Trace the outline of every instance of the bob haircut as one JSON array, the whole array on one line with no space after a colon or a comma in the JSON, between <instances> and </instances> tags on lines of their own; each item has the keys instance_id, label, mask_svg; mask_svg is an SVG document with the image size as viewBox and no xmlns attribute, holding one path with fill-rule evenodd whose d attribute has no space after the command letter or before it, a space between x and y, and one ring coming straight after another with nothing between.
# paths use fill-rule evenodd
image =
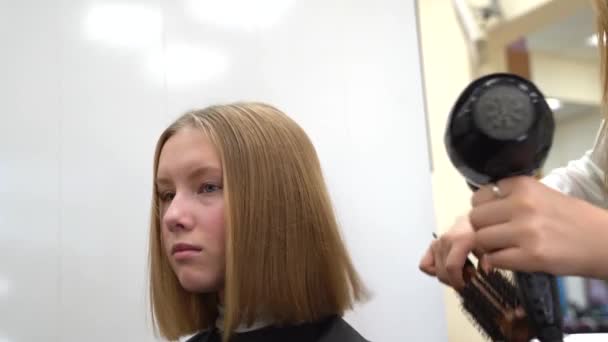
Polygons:
<instances>
[{"instance_id":1,"label":"bob haircut","mask_svg":"<svg viewBox=\"0 0 608 342\"><path fill-rule=\"evenodd\" d=\"M261 313L275 324L292 324L318 320L331 315L341 315L358 301L368 298L368 294L353 265L341 237L315 149L305 132L289 117L274 107L261 103L232 103L188 112L180 117L162 133L157 143L154 159L154 179L156 179L159 157L164 145L176 132L185 127L198 129L209 138L216 148L222 164L223 173L226 241L224 304L224 341L228 341L234 330L240 324L251 325ZM149 241L150 299L154 329L169 341L211 327L218 315L217 293L190 293L181 287L162 248L161 223L157 190L154 184Z\"/></svg>"}]
</instances>

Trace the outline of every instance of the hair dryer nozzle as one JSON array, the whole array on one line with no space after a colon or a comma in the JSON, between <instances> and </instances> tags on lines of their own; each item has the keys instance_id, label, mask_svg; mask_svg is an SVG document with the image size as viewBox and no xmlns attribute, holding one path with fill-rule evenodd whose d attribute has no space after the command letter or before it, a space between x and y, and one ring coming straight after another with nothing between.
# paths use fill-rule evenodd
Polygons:
<instances>
[{"instance_id":1,"label":"hair dryer nozzle","mask_svg":"<svg viewBox=\"0 0 608 342\"><path fill-rule=\"evenodd\" d=\"M538 88L528 80L512 74L500 73L485 76L474 81L460 95L450 114L445 136L445 144L452 163L465 178L469 184L475 187L509 177L519 175L531 175L541 168L551 148L554 130L554 121L552 112Z\"/></svg>"}]
</instances>

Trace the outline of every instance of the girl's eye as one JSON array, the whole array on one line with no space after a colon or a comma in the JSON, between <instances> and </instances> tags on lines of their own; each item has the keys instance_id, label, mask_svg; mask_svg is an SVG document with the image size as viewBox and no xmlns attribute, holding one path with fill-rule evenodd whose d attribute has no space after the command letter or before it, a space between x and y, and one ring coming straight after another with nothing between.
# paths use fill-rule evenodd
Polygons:
<instances>
[{"instance_id":1,"label":"girl's eye","mask_svg":"<svg viewBox=\"0 0 608 342\"><path fill-rule=\"evenodd\" d=\"M169 202L175 197L175 193L171 191L164 191L166 192L161 192L159 195L159 199L164 203Z\"/></svg>"},{"instance_id":2,"label":"girl's eye","mask_svg":"<svg viewBox=\"0 0 608 342\"><path fill-rule=\"evenodd\" d=\"M217 185L206 183L202 185L201 186L199 189L199 193L212 193L221 190L221 187Z\"/></svg>"}]
</instances>

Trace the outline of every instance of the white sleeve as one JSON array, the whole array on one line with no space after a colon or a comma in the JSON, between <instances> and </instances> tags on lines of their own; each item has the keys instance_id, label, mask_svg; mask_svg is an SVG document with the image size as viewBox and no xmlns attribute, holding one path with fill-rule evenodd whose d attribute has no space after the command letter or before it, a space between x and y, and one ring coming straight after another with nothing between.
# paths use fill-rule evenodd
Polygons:
<instances>
[{"instance_id":1,"label":"white sleeve","mask_svg":"<svg viewBox=\"0 0 608 342\"><path fill-rule=\"evenodd\" d=\"M604 208L608 208L608 195L607 188L605 184L605 175L604 171L608 157L608 140L606 132L606 123L603 121L594 145L593 150L587 151L580 159L569 162L567 166L552 170L542 181L546 185L566 194L582 199L595 205Z\"/></svg>"}]
</instances>

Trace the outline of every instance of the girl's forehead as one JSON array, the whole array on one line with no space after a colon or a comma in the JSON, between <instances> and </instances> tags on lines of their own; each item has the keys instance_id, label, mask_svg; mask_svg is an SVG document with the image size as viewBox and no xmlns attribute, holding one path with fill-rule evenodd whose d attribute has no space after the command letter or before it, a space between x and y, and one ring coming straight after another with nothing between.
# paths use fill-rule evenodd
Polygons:
<instances>
[{"instance_id":1,"label":"girl's forehead","mask_svg":"<svg viewBox=\"0 0 608 342\"><path fill-rule=\"evenodd\" d=\"M202 174L217 173L221 174L222 168L220 159L215 147L207 136L198 130L192 129L184 129L177 132L164 143L159 159L157 174L157 179L170 178L179 175L194 176L198 176Z\"/></svg>"}]
</instances>

